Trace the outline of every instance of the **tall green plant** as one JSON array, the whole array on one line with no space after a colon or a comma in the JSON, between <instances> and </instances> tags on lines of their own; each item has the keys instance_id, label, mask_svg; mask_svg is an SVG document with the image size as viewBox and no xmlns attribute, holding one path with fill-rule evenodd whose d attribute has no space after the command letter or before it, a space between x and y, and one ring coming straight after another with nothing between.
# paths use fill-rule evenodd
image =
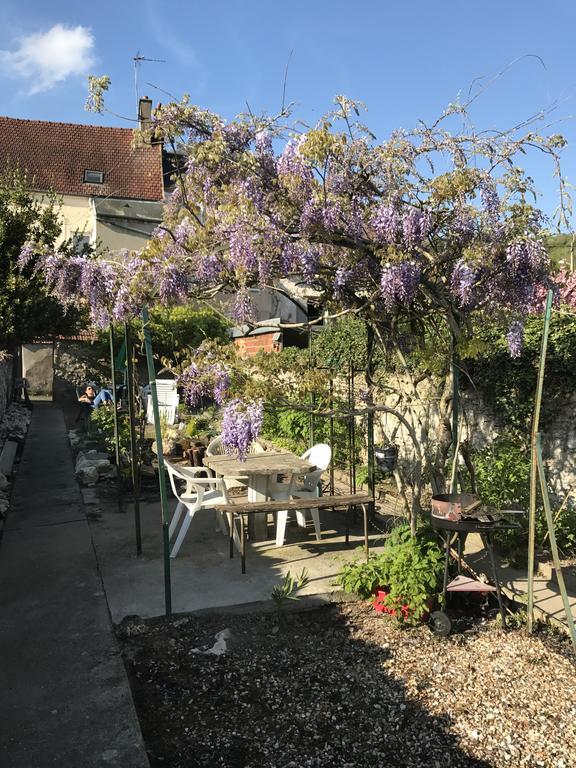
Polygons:
<instances>
[{"instance_id":1,"label":"tall green plant","mask_svg":"<svg viewBox=\"0 0 576 768\"><path fill-rule=\"evenodd\" d=\"M384 605L395 612L398 620L410 623L418 622L429 607L429 602L437 593L443 572L444 555L436 539L426 527L418 529L416 536L412 536L409 525L404 523L394 528L381 553L372 555L367 562L359 560L345 565L338 576L337 581L345 592L353 592L364 598L370 597L377 588L383 588L387 593L383 600ZM401 606L406 606L407 610L401 611Z\"/></svg>"}]
</instances>

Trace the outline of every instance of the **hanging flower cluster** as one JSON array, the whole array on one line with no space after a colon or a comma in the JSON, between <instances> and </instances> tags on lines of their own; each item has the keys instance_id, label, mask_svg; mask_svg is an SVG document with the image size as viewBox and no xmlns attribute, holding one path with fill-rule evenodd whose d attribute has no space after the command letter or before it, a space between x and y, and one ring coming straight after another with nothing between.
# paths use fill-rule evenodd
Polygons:
<instances>
[{"instance_id":1,"label":"hanging flower cluster","mask_svg":"<svg viewBox=\"0 0 576 768\"><path fill-rule=\"evenodd\" d=\"M222 443L227 453L237 452L240 460L245 460L250 446L259 436L263 420L263 401L253 401L245 402L239 399L234 399L224 408L222 422Z\"/></svg>"},{"instance_id":2,"label":"hanging flower cluster","mask_svg":"<svg viewBox=\"0 0 576 768\"><path fill-rule=\"evenodd\" d=\"M194 407L200 404L202 398L212 399L219 405L223 405L229 395L230 377L226 369L219 363L205 364L201 368L192 363L182 371L178 378L178 384L183 387L185 402Z\"/></svg>"}]
</instances>

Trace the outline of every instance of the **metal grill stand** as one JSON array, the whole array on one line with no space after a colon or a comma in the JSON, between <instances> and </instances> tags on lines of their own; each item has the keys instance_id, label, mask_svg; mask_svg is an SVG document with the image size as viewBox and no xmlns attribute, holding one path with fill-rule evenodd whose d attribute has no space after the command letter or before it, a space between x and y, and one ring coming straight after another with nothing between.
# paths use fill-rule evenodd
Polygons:
<instances>
[{"instance_id":1,"label":"metal grill stand","mask_svg":"<svg viewBox=\"0 0 576 768\"><path fill-rule=\"evenodd\" d=\"M446 603L447 592L496 592L503 628L506 629L506 617L493 549L493 533L498 530L504 530L518 527L518 523L511 522L498 518L490 519L487 523L471 517L458 520L449 520L431 515L431 524L439 533L443 540L445 553L444 577L442 594L444 607ZM467 578L462 575L462 553L464 549L466 539L469 533L478 533L487 552L492 572L493 585L487 584L476 579ZM454 534L456 534L457 562L457 574L455 578L449 581L452 544ZM448 630L437 634L449 634L449 621L448 619ZM443 626L447 622L440 621Z\"/></svg>"}]
</instances>

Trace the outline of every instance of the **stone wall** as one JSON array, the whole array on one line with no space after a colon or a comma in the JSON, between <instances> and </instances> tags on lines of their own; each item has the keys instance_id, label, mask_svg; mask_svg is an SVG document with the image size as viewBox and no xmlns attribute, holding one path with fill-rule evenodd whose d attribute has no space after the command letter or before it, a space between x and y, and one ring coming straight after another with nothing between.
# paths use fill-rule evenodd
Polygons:
<instances>
[{"instance_id":1,"label":"stone wall","mask_svg":"<svg viewBox=\"0 0 576 768\"><path fill-rule=\"evenodd\" d=\"M12 399L13 385L12 372L13 360L11 356L7 356L4 358L0 358L0 420L2 419L7 408Z\"/></svg>"},{"instance_id":2,"label":"stone wall","mask_svg":"<svg viewBox=\"0 0 576 768\"><path fill-rule=\"evenodd\" d=\"M576 394L567 399L553 421L541 424L543 451L550 489L560 502L568 492L576 505ZM461 394L461 417L460 421L461 441L466 441L472 449L482 449L503 433L505 426L499 418L482 400L479 394L469 390ZM406 474L410 475L415 455L414 445L407 428L401 424L394 415L376 412L375 417L375 444L385 444L390 441L399 447L399 464ZM404 399L410 402L406 415L411 423L416 424L418 418L430 420L430 433L437 439L442 439L442 425L438 422L434 388L423 383L418 387L422 397L420 402L407 396L409 389L407 383L397 379L393 386L405 388ZM397 405L398 396L392 394L378 403L393 407ZM359 392L365 382L357 381L356 403L360 407ZM530 440L529 428L526 434L526 442Z\"/></svg>"},{"instance_id":3,"label":"stone wall","mask_svg":"<svg viewBox=\"0 0 576 768\"><path fill-rule=\"evenodd\" d=\"M60 341L54 344L54 373L53 398L55 402L63 403L76 399L76 388L83 388L88 382L93 381L99 385L108 382L110 378L110 367L107 348L103 345L96 342L68 341Z\"/></svg>"}]
</instances>

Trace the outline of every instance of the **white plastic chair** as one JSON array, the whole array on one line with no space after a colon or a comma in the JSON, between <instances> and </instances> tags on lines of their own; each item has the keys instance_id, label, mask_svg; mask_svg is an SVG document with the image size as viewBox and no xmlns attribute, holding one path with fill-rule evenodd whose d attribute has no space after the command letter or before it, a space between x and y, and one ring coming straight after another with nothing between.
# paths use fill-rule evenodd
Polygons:
<instances>
[{"instance_id":1,"label":"white plastic chair","mask_svg":"<svg viewBox=\"0 0 576 768\"><path fill-rule=\"evenodd\" d=\"M302 477L294 475L289 483L271 483L270 490L270 497L275 500L306 498L318 498L320 495L322 475L329 465L331 458L331 449L329 445L320 443L315 445L304 453L301 458L307 460L317 468ZM276 526L276 546L282 546L284 542L288 510L283 510L277 513ZM321 540L321 533L319 515L319 510L315 508L310 510L317 541ZM306 518L304 510L296 510L297 523L301 527L306 527Z\"/></svg>"},{"instance_id":2,"label":"white plastic chair","mask_svg":"<svg viewBox=\"0 0 576 768\"><path fill-rule=\"evenodd\" d=\"M187 510L176 538L170 550L170 557L175 558L177 555L186 535L192 520L197 511L201 509L210 508L219 503L224 504L228 503L225 485L220 478L210 477L198 477L199 472L206 473L205 469L201 467L176 466L164 458L164 464L168 472L172 490L178 502L169 527L169 540L173 537L183 512ZM225 534L229 534L223 514L218 514L219 529ZM184 491L180 486L184 482Z\"/></svg>"},{"instance_id":3,"label":"white plastic chair","mask_svg":"<svg viewBox=\"0 0 576 768\"><path fill-rule=\"evenodd\" d=\"M222 442L222 436L218 435L209 443L206 449L205 454L209 456L225 455L225 451ZM243 475L232 478L225 478L224 482L227 491L233 488L245 488L248 483L248 477ZM255 440L248 448L248 453L253 454L265 452L262 445ZM213 474L209 469L209 474Z\"/></svg>"}]
</instances>

